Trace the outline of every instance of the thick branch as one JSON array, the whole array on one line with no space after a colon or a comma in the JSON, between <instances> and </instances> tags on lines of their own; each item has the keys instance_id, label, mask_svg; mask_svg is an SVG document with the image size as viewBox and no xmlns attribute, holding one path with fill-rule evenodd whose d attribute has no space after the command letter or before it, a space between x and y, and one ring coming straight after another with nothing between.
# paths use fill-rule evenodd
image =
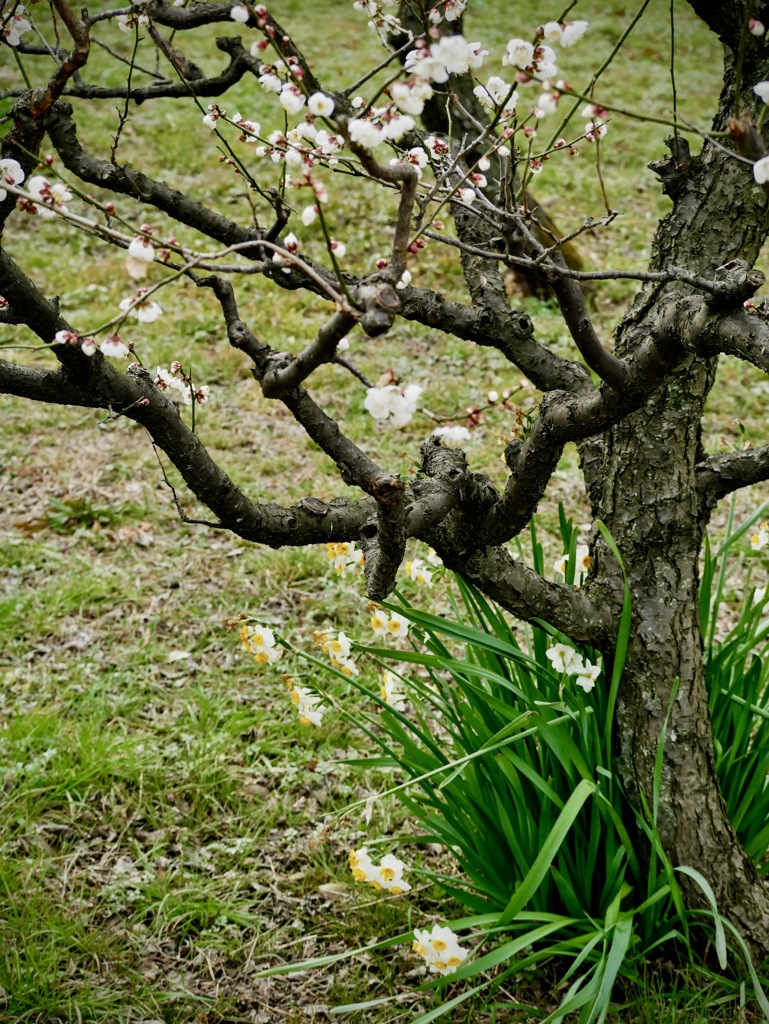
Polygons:
<instances>
[{"instance_id":1,"label":"thick branch","mask_svg":"<svg viewBox=\"0 0 769 1024\"><path fill-rule=\"evenodd\" d=\"M743 487L769 480L769 445L745 451L724 453L707 458L697 465L696 469L698 490L705 507L711 509L718 501L728 494Z\"/></svg>"}]
</instances>

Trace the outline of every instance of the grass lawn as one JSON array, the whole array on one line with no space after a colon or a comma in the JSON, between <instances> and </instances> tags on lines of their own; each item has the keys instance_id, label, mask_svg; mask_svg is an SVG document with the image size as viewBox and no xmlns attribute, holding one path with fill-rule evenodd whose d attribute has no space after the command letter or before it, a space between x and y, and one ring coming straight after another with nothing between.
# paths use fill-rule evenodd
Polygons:
<instances>
[{"instance_id":1,"label":"grass lawn","mask_svg":"<svg viewBox=\"0 0 769 1024\"><path fill-rule=\"evenodd\" d=\"M366 602L358 578L334 579L324 548L276 552L179 522L154 449L139 426L92 411L41 406L0 397L0 1022L291 1023L326 1019L327 1008L399 993L401 1001L353 1017L372 1023L409 1020L431 1006L431 994L413 995L423 976L405 944L378 956L364 952L317 973L259 979L259 969L369 943L455 914L435 887L417 886L408 899L377 898L351 881L346 851L376 836L410 834L409 821L393 806L378 803L368 832L360 808L344 811L388 784L389 775L355 772L343 760L372 753L370 741L349 718L331 713L317 731L299 725L277 666L259 671L223 621L245 612L310 646L312 630L330 626L368 640ZM242 357L229 348L212 295L185 282L161 293L165 316L132 332L143 362L153 368L179 358L213 389L210 406L199 411L198 430L215 457L254 499L289 503L309 494L328 499L345 491L326 459L284 409L263 399ZM422 403L435 416L461 421L468 405L484 406L488 390L518 389L514 401L531 408L537 398L499 354L402 321L382 340L351 336L351 356L371 380L388 371L425 388ZM130 288L122 253L54 222L17 214L8 223L3 243L49 295L59 295L64 315L84 331L108 318ZM119 157L246 222L250 213L242 183L219 163L215 142L193 102L163 102L132 106ZM646 163L663 155L664 126L615 117L601 153L609 201L621 214L609 229L583 235L579 246L587 268L644 268L655 224L669 207ZM272 11L291 31L328 89L341 89L381 55L379 44L349 0L278 0ZM595 96L631 110L669 117L669 10L653 0ZM363 388L337 367L313 376L313 394L348 433L394 472L415 473L419 444L435 425L424 413L398 432L373 422L362 408ZM237 284L242 316L272 345L295 352L312 338L328 309L318 298L276 289L257 275ZM763 437L766 384L752 366L725 362L707 422L707 451L726 450ZM705 127L720 90L720 49L684 3L676 0L677 82L681 116ZM726 1001L673 970L649 981L616 1018L632 1022L737 1021L739 999ZM330 177L334 235L347 243L351 269L364 272L385 249L393 199ZM536 180L537 195L565 232L604 210L587 144L578 157ZM477 0L466 18L466 34L498 56L511 35L529 36L537 23L562 13L558 4ZM585 86L636 10L627 0L605 0L576 14L591 21L588 37L563 55L563 71L575 87ZM540 510L549 565L561 554L555 525L559 500L578 523L587 515L573 451L567 451ZM498 406L485 413L469 447L473 467L503 480L498 438L510 435L513 414ZM495 1020L539 1021L555 997L547 973L528 976ZM414 282L465 298L454 255L432 246L413 269ZM595 285L589 297L599 335L607 339L635 285L617 281ZM116 103L105 99L80 116L83 144L106 156L117 122ZM550 303L525 299L539 336L560 351L570 351L564 324ZM267 124L271 107L253 79L245 78L225 104ZM189 53L211 72L224 58L202 41ZM307 253L322 256L321 229L299 225ZM20 72L4 48L0 89L20 83ZM445 853L410 848L409 857L451 868ZM131 38L102 25L104 39L127 54ZM465 1004L452 1020L491 1020L487 1012ZM48 366L49 354L25 350L9 356ZM124 79L126 66L104 65L104 81ZM29 336L4 330L3 343L30 345ZM139 208L121 199L120 212L140 224ZM209 34L252 35L235 22ZM180 487L180 500L192 516L204 513Z\"/></svg>"}]
</instances>

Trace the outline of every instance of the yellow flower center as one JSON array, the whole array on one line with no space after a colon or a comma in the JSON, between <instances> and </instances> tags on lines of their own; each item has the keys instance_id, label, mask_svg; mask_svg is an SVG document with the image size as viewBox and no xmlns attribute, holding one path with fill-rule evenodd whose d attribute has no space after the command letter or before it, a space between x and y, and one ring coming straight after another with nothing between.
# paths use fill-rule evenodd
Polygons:
<instances>
[{"instance_id":1,"label":"yellow flower center","mask_svg":"<svg viewBox=\"0 0 769 1024\"><path fill-rule=\"evenodd\" d=\"M448 966L454 967L458 966L461 962L460 957L452 956L448 961Z\"/></svg>"},{"instance_id":2,"label":"yellow flower center","mask_svg":"<svg viewBox=\"0 0 769 1024\"><path fill-rule=\"evenodd\" d=\"M434 967L440 970L447 970L447 965L443 961L437 960L434 963Z\"/></svg>"},{"instance_id":3,"label":"yellow flower center","mask_svg":"<svg viewBox=\"0 0 769 1024\"><path fill-rule=\"evenodd\" d=\"M254 659L258 664L263 665L268 663L269 658L266 652L262 651L255 654Z\"/></svg>"},{"instance_id":4,"label":"yellow flower center","mask_svg":"<svg viewBox=\"0 0 769 1024\"><path fill-rule=\"evenodd\" d=\"M372 629L377 630L383 628L384 624L382 619L378 616L372 616L371 620L371 625Z\"/></svg>"},{"instance_id":5,"label":"yellow flower center","mask_svg":"<svg viewBox=\"0 0 769 1024\"><path fill-rule=\"evenodd\" d=\"M383 878L388 881L392 880L395 876L395 870L389 867L380 868L380 872Z\"/></svg>"},{"instance_id":6,"label":"yellow flower center","mask_svg":"<svg viewBox=\"0 0 769 1024\"><path fill-rule=\"evenodd\" d=\"M443 952L447 948L447 944L442 940L438 939L434 939L431 944L433 948L436 952Z\"/></svg>"}]
</instances>

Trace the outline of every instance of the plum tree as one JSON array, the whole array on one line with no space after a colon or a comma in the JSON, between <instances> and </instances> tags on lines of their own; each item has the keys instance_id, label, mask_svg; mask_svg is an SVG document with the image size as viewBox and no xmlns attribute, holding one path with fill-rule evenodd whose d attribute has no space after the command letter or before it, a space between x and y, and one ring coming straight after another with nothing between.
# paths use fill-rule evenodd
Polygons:
<instances>
[{"instance_id":1,"label":"plum tree","mask_svg":"<svg viewBox=\"0 0 769 1024\"><path fill-rule=\"evenodd\" d=\"M460 33L466 0L356 1L386 45L377 67L355 67L352 85L319 81L305 54L268 8L246 2L149 3L77 16L65 0L53 0L49 16L6 3L1 21L6 53L15 50L30 80L3 95L13 100L0 163L0 225L26 212L64 219L72 229L125 249L136 284L153 261L168 271L157 285L138 288L107 323L89 333L64 319L57 303L6 248L0 249L0 319L7 337L32 331L57 366L0 360L0 392L40 402L106 409L140 423L214 517L214 526L271 548L353 540L363 544L367 593L376 601L390 594L409 537L429 542L445 563L517 617L546 619L577 643L589 643L611 659L623 603L624 573L597 528L591 533L589 569L582 587L548 581L512 557L509 544L529 524L568 441L576 443L594 521L603 521L620 551L632 599L632 633L617 706L620 772L631 799L651 799L660 733L668 722L657 825L672 862L696 867L710 880L719 903L757 952L769 953L769 897L726 815L715 772L698 609L698 561L712 511L727 494L769 478L769 446L706 457L701 440L703 411L723 355L769 370L769 323L754 295L765 279L753 267L769 229L764 98L769 99L769 60L760 19L766 3L689 1L723 46L724 89L699 153L690 151L682 121L671 121L670 154L652 165L673 206L655 230L648 269L641 273L612 266L585 272L569 257L569 242L598 223L584 216L562 236L531 196L532 179L579 144L600 151L612 111L559 79L557 47L578 43L588 24L554 20L508 42L497 74L487 75L489 53ZM347 435L307 390L314 371L330 362L358 377L370 415L399 426L415 412L419 388L367 381L342 353L351 330L379 338L403 319L497 350L543 394L536 413L505 449L507 480L500 490L472 467L466 452L432 433L421 446L421 475L405 480ZM289 506L254 501L235 484L178 410L180 400L196 408L208 394L178 363L153 377L138 361L121 370L110 360L130 353L126 323L160 316L157 292L184 277L210 292L230 343L248 363L264 397L285 406L344 483L359 488L360 498L316 496ZM121 161L120 143L131 105L171 98L216 134L226 165L238 173L251 200L245 214L231 215ZM398 203L383 257L370 273L353 273L329 229L328 177L346 173L350 191L373 182ZM303 289L328 304L328 315L304 350L291 354L264 340L238 312L239 274L259 274L276 289ZM529 316L507 294L504 277L512 268L548 286L575 350L569 358L538 339ZM598 337L583 290L586 281L621 277L640 282L608 348ZM412 283L408 266L428 240L455 255L465 280L467 303ZM185 55L185 38L234 21L246 26L254 45L229 35L215 39L227 65L209 75ZM117 132L99 150L80 141L90 102L106 99L123 104ZM224 107L226 92L250 75L259 95L261 124ZM126 75L120 84L98 84L88 72L95 42ZM318 219L327 243L322 260L303 254L296 232ZM116 211L126 198L167 221L161 234ZM130 59L105 42L117 27L129 35ZM39 163L46 136L59 157L61 173ZM181 225L196 241L180 244L172 226ZM561 125L545 145L547 117ZM615 218L607 200L603 228ZM583 110L578 130L568 119Z\"/></svg>"}]
</instances>

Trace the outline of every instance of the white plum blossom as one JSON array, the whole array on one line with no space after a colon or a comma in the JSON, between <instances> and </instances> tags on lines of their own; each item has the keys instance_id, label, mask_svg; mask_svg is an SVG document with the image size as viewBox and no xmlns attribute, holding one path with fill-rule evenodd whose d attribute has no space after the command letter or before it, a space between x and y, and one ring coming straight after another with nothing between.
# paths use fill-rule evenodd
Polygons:
<instances>
[{"instance_id":1,"label":"white plum blossom","mask_svg":"<svg viewBox=\"0 0 769 1024\"><path fill-rule=\"evenodd\" d=\"M406 134L414 130L415 126L415 122L410 116L403 114L397 114L390 117L383 123L382 130L385 139L393 141L399 141Z\"/></svg>"},{"instance_id":2,"label":"white plum blossom","mask_svg":"<svg viewBox=\"0 0 769 1024\"><path fill-rule=\"evenodd\" d=\"M758 37L763 36L765 32L765 26L761 21L755 18L750 18L748 21L748 28L751 34Z\"/></svg>"},{"instance_id":3,"label":"white plum blossom","mask_svg":"<svg viewBox=\"0 0 769 1024\"><path fill-rule=\"evenodd\" d=\"M5 183L13 186L20 185L25 180L25 174L20 164L15 159L9 158L4 158L0 160L0 203L4 200L8 193L2 186Z\"/></svg>"},{"instance_id":4,"label":"white plum blossom","mask_svg":"<svg viewBox=\"0 0 769 1024\"><path fill-rule=\"evenodd\" d=\"M249 8L244 4L237 4L230 9L230 17L236 22L244 24L248 22L250 15Z\"/></svg>"},{"instance_id":5,"label":"white plum blossom","mask_svg":"<svg viewBox=\"0 0 769 1024\"><path fill-rule=\"evenodd\" d=\"M412 115L420 115L423 111L425 102L433 96L433 90L429 82L421 79L417 79L411 83L399 81L391 86L391 97L394 104L404 113Z\"/></svg>"},{"instance_id":6,"label":"white plum blossom","mask_svg":"<svg viewBox=\"0 0 769 1024\"><path fill-rule=\"evenodd\" d=\"M90 357L94 355L98 349L98 345L93 337L83 337L80 346L82 353Z\"/></svg>"},{"instance_id":7,"label":"white plum blossom","mask_svg":"<svg viewBox=\"0 0 769 1024\"><path fill-rule=\"evenodd\" d=\"M443 7L443 16L448 21L453 21L461 17L467 6L467 0L445 0Z\"/></svg>"},{"instance_id":8,"label":"white plum blossom","mask_svg":"<svg viewBox=\"0 0 769 1024\"><path fill-rule=\"evenodd\" d=\"M162 314L163 310L157 303L152 300L145 297L147 293L148 289L140 287L134 295L124 298L119 304L120 309L128 312L141 322L150 323L158 319Z\"/></svg>"},{"instance_id":9,"label":"white plum blossom","mask_svg":"<svg viewBox=\"0 0 769 1024\"><path fill-rule=\"evenodd\" d=\"M260 74L258 81L266 91L280 94L284 84L283 80L278 76L273 68L263 64L260 68ZM252 54L252 56L257 56L257 54Z\"/></svg>"},{"instance_id":10,"label":"white plum blossom","mask_svg":"<svg viewBox=\"0 0 769 1024\"><path fill-rule=\"evenodd\" d=\"M12 12L5 17L0 19L0 35L4 36L6 43L14 48L19 45L21 40L21 36L32 29L32 25L25 17L27 11L23 5L18 5Z\"/></svg>"},{"instance_id":11,"label":"white plum blossom","mask_svg":"<svg viewBox=\"0 0 769 1024\"><path fill-rule=\"evenodd\" d=\"M588 26L588 22L583 20L564 23L559 40L561 47L567 47L572 46L582 38L586 31Z\"/></svg>"},{"instance_id":12,"label":"white plum blossom","mask_svg":"<svg viewBox=\"0 0 769 1024\"><path fill-rule=\"evenodd\" d=\"M159 389L164 392L171 390L177 391L181 394L186 390L186 386L183 380L177 377L170 371L158 366L156 369L156 374L154 382ZM243 635L241 631L241 639L243 639Z\"/></svg>"},{"instance_id":13,"label":"white plum blossom","mask_svg":"<svg viewBox=\"0 0 769 1024\"><path fill-rule=\"evenodd\" d=\"M534 59L534 47L531 43L521 39L516 38L509 40L506 46L506 52L502 59L503 66L511 66L522 69L528 68L532 63Z\"/></svg>"},{"instance_id":14,"label":"white plum blossom","mask_svg":"<svg viewBox=\"0 0 769 1024\"><path fill-rule=\"evenodd\" d=\"M404 270L399 280L396 284L396 289L402 290L409 286L412 280L412 276L409 270Z\"/></svg>"},{"instance_id":15,"label":"white plum blossom","mask_svg":"<svg viewBox=\"0 0 769 1024\"><path fill-rule=\"evenodd\" d=\"M593 142L597 138L603 138L607 133L607 125L600 121L595 121L585 124L585 137L588 142Z\"/></svg>"},{"instance_id":16,"label":"white plum blossom","mask_svg":"<svg viewBox=\"0 0 769 1024\"><path fill-rule=\"evenodd\" d=\"M311 96L307 102L308 109L313 115L325 117L330 117L333 112L335 107L335 103L332 97L322 92L316 92Z\"/></svg>"},{"instance_id":17,"label":"white plum blossom","mask_svg":"<svg viewBox=\"0 0 769 1024\"><path fill-rule=\"evenodd\" d=\"M398 427L404 426L411 420L416 409L417 402L423 390L419 385L410 385L401 391L395 384L382 387L369 388L364 403L364 407L375 419L388 420L393 426Z\"/></svg>"},{"instance_id":18,"label":"white plum blossom","mask_svg":"<svg viewBox=\"0 0 769 1024\"><path fill-rule=\"evenodd\" d=\"M427 49L423 47L410 51L407 55L405 63L406 70L422 79L440 84L446 82L451 74L464 74L471 68L479 68L488 52L482 49L479 42L468 43L462 35L450 35L443 37Z\"/></svg>"},{"instance_id":19,"label":"white plum blossom","mask_svg":"<svg viewBox=\"0 0 769 1024\"><path fill-rule=\"evenodd\" d=\"M123 358L129 355L129 350L125 343L117 335L113 335L106 338L101 342L100 349L103 355L119 358Z\"/></svg>"},{"instance_id":20,"label":"white plum blossom","mask_svg":"<svg viewBox=\"0 0 769 1024\"><path fill-rule=\"evenodd\" d=\"M498 76L491 76L485 86L479 85L474 88L474 94L481 104L488 109L494 109L501 105L507 97L507 102L501 119L505 120L512 116L518 101L518 91L511 91L510 85Z\"/></svg>"},{"instance_id":21,"label":"white plum blossom","mask_svg":"<svg viewBox=\"0 0 769 1024\"><path fill-rule=\"evenodd\" d=\"M467 187L457 189L457 198L466 205L471 205L477 197L477 193L473 188Z\"/></svg>"},{"instance_id":22,"label":"white plum blossom","mask_svg":"<svg viewBox=\"0 0 769 1024\"><path fill-rule=\"evenodd\" d=\"M753 88L753 92L760 97L760 98L765 104L769 104L769 80L765 80L756 84Z\"/></svg>"},{"instance_id":23,"label":"white plum blossom","mask_svg":"<svg viewBox=\"0 0 769 1024\"><path fill-rule=\"evenodd\" d=\"M301 215L302 223L306 226L308 226L314 222L318 215L318 207L315 205L311 205L304 208Z\"/></svg>"},{"instance_id":24,"label":"white plum blossom","mask_svg":"<svg viewBox=\"0 0 769 1024\"><path fill-rule=\"evenodd\" d=\"M556 21L549 21L543 26L542 31L544 39L547 43L553 45L558 42L560 42L562 31L561 24Z\"/></svg>"},{"instance_id":25,"label":"white plum blossom","mask_svg":"<svg viewBox=\"0 0 769 1024\"><path fill-rule=\"evenodd\" d=\"M244 649L254 655L254 659L260 666L272 664L280 658L282 651L277 645L273 630L263 625L255 625L251 627L244 624L241 628L240 638Z\"/></svg>"},{"instance_id":26,"label":"white plum blossom","mask_svg":"<svg viewBox=\"0 0 769 1024\"><path fill-rule=\"evenodd\" d=\"M540 116L545 116L556 112L560 95L556 92L548 92L542 94L537 101L536 107L540 112Z\"/></svg>"},{"instance_id":27,"label":"white plum blossom","mask_svg":"<svg viewBox=\"0 0 769 1024\"><path fill-rule=\"evenodd\" d=\"M208 113L202 117L202 122L213 130L217 127L217 122L220 117L226 116L226 111L222 110L215 104L208 104Z\"/></svg>"},{"instance_id":28,"label":"white plum blossom","mask_svg":"<svg viewBox=\"0 0 769 1024\"><path fill-rule=\"evenodd\" d=\"M753 168L753 172L754 178L757 183L762 184L769 182L769 156L762 158L754 163Z\"/></svg>"},{"instance_id":29,"label":"white plum blossom","mask_svg":"<svg viewBox=\"0 0 769 1024\"><path fill-rule=\"evenodd\" d=\"M390 705L393 709L402 713L406 710L405 695L398 691L401 685L401 680L392 672L386 670L382 672L381 680L380 693L381 699Z\"/></svg>"},{"instance_id":30,"label":"white plum blossom","mask_svg":"<svg viewBox=\"0 0 769 1024\"><path fill-rule=\"evenodd\" d=\"M301 110L305 103L305 97L303 92L293 82L287 82L282 87L279 97L279 102L286 112L291 115L295 115Z\"/></svg>"},{"instance_id":31,"label":"white plum blossom","mask_svg":"<svg viewBox=\"0 0 769 1024\"><path fill-rule=\"evenodd\" d=\"M138 235L133 239L128 248L128 254L131 258L149 263L153 262L155 257L155 250L150 240L146 237L142 235Z\"/></svg>"},{"instance_id":32,"label":"white plum blossom","mask_svg":"<svg viewBox=\"0 0 769 1024\"><path fill-rule=\"evenodd\" d=\"M553 78L557 75L556 56L552 48L546 45L541 45L535 49L535 58L532 65L532 72L535 78L539 80L543 80Z\"/></svg>"},{"instance_id":33,"label":"white plum blossom","mask_svg":"<svg viewBox=\"0 0 769 1024\"><path fill-rule=\"evenodd\" d=\"M468 428L458 425L445 425L437 427L433 431L433 436L440 438L442 444L448 447L459 447L464 443L471 440L471 435Z\"/></svg>"},{"instance_id":34,"label":"white plum blossom","mask_svg":"<svg viewBox=\"0 0 769 1024\"><path fill-rule=\"evenodd\" d=\"M136 28L140 26L148 26L150 22L147 13L140 13L138 14L132 13L127 15L117 15L116 19L119 29L125 33L131 33Z\"/></svg>"},{"instance_id":35,"label":"white plum blossom","mask_svg":"<svg viewBox=\"0 0 769 1024\"><path fill-rule=\"evenodd\" d=\"M351 141L366 148L373 148L380 143L384 141L384 137L380 129L370 121L363 119L358 118L351 120L348 124L348 130Z\"/></svg>"},{"instance_id":36,"label":"white plum blossom","mask_svg":"<svg viewBox=\"0 0 769 1024\"><path fill-rule=\"evenodd\" d=\"M447 926L434 925L431 931L415 929L412 950L425 960L427 967L432 971L445 976L454 973L468 954L468 950L460 946L456 934Z\"/></svg>"},{"instance_id":37,"label":"white plum blossom","mask_svg":"<svg viewBox=\"0 0 769 1024\"><path fill-rule=\"evenodd\" d=\"M36 213L44 219L52 219L55 215L54 210L64 213L68 212L66 202L73 197L65 185L59 183L53 184L42 176L34 176L26 183L31 198L36 201Z\"/></svg>"}]
</instances>

